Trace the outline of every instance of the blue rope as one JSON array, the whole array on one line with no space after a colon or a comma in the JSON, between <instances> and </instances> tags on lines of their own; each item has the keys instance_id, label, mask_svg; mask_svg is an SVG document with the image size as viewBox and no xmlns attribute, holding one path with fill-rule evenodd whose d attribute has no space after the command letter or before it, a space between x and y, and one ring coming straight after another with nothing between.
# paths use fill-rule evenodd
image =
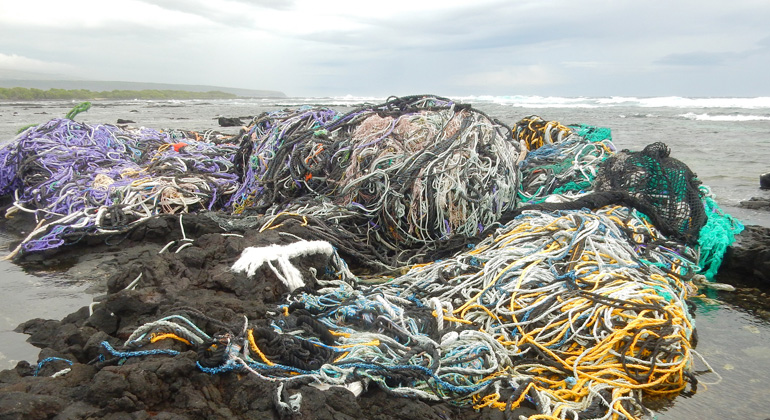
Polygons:
<instances>
[{"instance_id":1,"label":"blue rope","mask_svg":"<svg viewBox=\"0 0 770 420\"><path fill-rule=\"evenodd\" d=\"M487 380L475 385L461 386L455 385L445 381L439 377L435 375L431 369L422 366L412 365L398 365L385 367L373 364L363 363L350 363L346 364L336 365L341 368L352 367L366 369L372 371L380 371L393 369L418 370L433 378L437 385L445 389L458 394L472 393L482 389L492 383L495 380Z\"/></svg>"},{"instance_id":2,"label":"blue rope","mask_svg":"<svg viewBox=\"0 0 770 420\"><path fill-rule=\"evenodd\" d=\"M176 356L181 352L175 350L167 349L159 349L149 350L133 351L125 352L116 350L106 341L102 341L101 344L109 353L116 357L125 358L142 356L155 355L167 355Z\"/></svg>"},{"instance_id":3,"label":"blue rope","mask_svg":"<svg viewBox=\"0 0 770 420\"><path fill-rule=\"evenodd\" d=\"M56 357L49 357L40 361L37 365L37 367L35 371L34 376L38 376L39 372L45 364L46 364L53 361L62 361L68 363L71 367L73 364L72 360Z\"/></svg>"},{"instance_id":4,"label":"blue rope","mask_svg":"<svg viewBox=\"0 0 770 420\"><path fill-rule=\"evenodd\" d=\"M261 363L252 361L248 361L247 365L252 369L263 371L283 371L295 373L302 375L314 374L316 372L307 371L289 366L277 364L271 366ZM208 367L202 366L198 361L196 364L200 370L206 373L214 375L216 374L239 370L243 370L243 366L237 363L234 360L230 359L221 365L216 367ZM292 376L292 378L296 378L296 376Z\"/></svg>"}]
</instances>

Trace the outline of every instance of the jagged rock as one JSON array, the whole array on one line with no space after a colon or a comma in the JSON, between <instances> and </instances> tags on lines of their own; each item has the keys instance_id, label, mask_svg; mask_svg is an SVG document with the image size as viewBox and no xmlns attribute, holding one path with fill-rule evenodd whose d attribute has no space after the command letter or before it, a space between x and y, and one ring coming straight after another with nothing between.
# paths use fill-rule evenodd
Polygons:
<instances>
[{"instance_id":1,"label":"jagged rock","mask_svg":"<svg viewBox=\"0 0 770 420\"><path fill-rule=\"evenodd\" d=\"M178 216L159 218L142 226L140 232L130 232L118 251L106 245L76 245L46 257L52 260L63 259L73 260L76 267L86 253L90 265L98 257L113 263L98 265L106 270L101 277L108 291L91 309L83 307L61 320L34 319L21 324L16 330L30 335L30 342L42 349L38 358L59 357L72 361L72 367L60 360L46 363L34 377L37 363L20 362L15 369L0 372L0 419L60 419L79 418L122 419L280 419L288 414L277 411L275 401L276 384L247 374L233 372L214 375L201 372L196 363L196 349L172 340L164 340L144 348L169 348L182 352L176 356L160 355L119 359L106 352L102 341L119 348L136 327L167 314L175 308L194 308L212 318L241 328L244 314L252 322L263 322L270 307L285 299L287 288L270 269L262 269L251 278L230 269L245 247L289 243L294 240L270 230L261 233L254 230L243 232L243 237L219 235L223 230L207 216L184 215L185 236L194 241L181 252L157 253L169 241L183 237ZM289 394L302 393L303 401L298 418L321 419L434 419L461 418L466 420L503 418L500 410L488 409L478 411L449 404L394 397L374 386L357 398L341 387L323 391L304 385L298 385L288 390ZM296 260L296 267L307 275L312 267L318 269L326 263L309 256ZM140 273L142 277L133 290L125 289ZM290 233L302 238L304 228L298 226ZM206 330L213 328L203 319L199 325Z\"/></svg>"},{"instance_id":2,"label":"jagged rock","mask_svg":"<svg viewBox=\"0 0 770 420\"><path fill-rule=\"evenodd\" d=\"M760 188L763 189L770 189L770 172L760 175Z\"/></svg>"},{"instance_id":3,"label":"jagged rock","mask_svg":"<svg viewBox=\"0 0 770 420\"><path fill-rule=\"evenodd\" d=\"M34 395L29 393L15 391L17 392L0 392L0 417L4 420L42 420L51 418L60 412L68 405L66 400L56 396L46 395Z\"/></svg>"},{"instance_id":4,"label":"jagged rock","mask_svg":"<svg viewBox=\"0 0 770 420\"><path fill-rule=\"evenodd\" d=\"M753 197L748 200L740 202L739 206L743 208L765 210L770 211L770 198Z\"/></svg>"},{"instance_id":5,"label":"jagged rock","mask_svg":"<svg viewBox=\"0 0 770 420\"><path fill-rule=\"evenodd\" d=\"M728 248L719 275L729 280L722 280L730 283L765 289L770 288L770 228L753 225L747 225L744 231L736 237L736 241Z\"/></svg>"},{"instance_id":6,"label":"jagged rock","mask_svg":"<svg viewBox=\"0 0 770 420\"><path fill-rule=\"evenodd\" d=\"M243 126L244 124L239 118L235 117L230 118L226 117L218 117L218 122L221 127L234 127Z\"/></svg>"}]
</instances>

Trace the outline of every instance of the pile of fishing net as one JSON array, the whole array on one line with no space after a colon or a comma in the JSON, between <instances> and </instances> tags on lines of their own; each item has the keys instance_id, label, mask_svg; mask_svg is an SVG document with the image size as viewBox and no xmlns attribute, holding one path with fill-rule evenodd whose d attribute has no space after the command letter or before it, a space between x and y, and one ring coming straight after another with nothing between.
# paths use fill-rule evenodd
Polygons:
<instances>
[{"instance_id":1,"label":"pile of fishing net","mask_svg":"<svg viewBox=\"0 0 770 420\"><path fill-rule=\"evenodd\" d=\"M373 384L395 395L436 401L449 400L458 404L540 414L542 418L637 418L649 412L641 403L649 397L672 397L683 391L695 391L698 382L694 375L693 324L687 309L688 284L696 269L691 248L667 240L632 209L611 205L599 211L528 212L481 241L450 258L412 267L407 273L380 285L361 285L351 278L330 246L322 252L315 243L301 241L291 244L292 250L269 247L247 249L232 269L252 273L258 265L304 252L329 261L325 274L319 271L318 290L294 293L269 319L228 328L188 313L173 313L137 328L119 352L105 342L108 356L127 358L152 354L176 354L158 342L182 341L198 351L200 369L213 375L236 369L292 388L294 403L302 396L296 385L345 386L356 391ZM198 324L210 327L205 332Z\"/></svg>"},{"instance_id":2,"label":"pile of fishing net","mask_svg":"<svg viewBox=\"0 0 770 420\"><path fill-rule=\"evenodd\" d=\"M584 125L565 126L557 122L544 120L536 116L529 116L513 125L514 138L520 141L529 151L520 165L522 177L519 193L520 200L516 209L505 214L500 220L507 221L527 210L554 211L586 208L595 209L614 204L632 207L669 239L676 240L693 247L700 273L713 281L728 246L743 229L743 225L720 208L710 191L684 163L670 156L670 149L663 142L652 143L636 153L625 149L617 153L608 130Z\"/></svg>"},{"instance_id":3,"label":"pile of fishing net","mask_svg":"<svg viewBox=\"0 0 770 420\"><path fill-rule=\"evenodd\" d=\"M702 271L712 276L724 251L743 226L722 212L688 167L669 156L666 146L657 143L640 152L616 152L607 129L525 118L510 128L475 109L434 95L393 99L343 114L328 108L303 108L263 114L225 144L194 140L180 133L122 129L58 119L28 130L0 152L0 194L14 194L13 210L33 212L42 224L21 244L26 253L57 247L86 236L121 233L157 214L206 210L226 232L304 229L305 235L291 245L248 248L231 269L247 276L272 272L291 294L268 318L235 326L188 310L171 314L139 326L119 350L104 342L105 352L120 359L158 354L174 355L177 341L197 351L199 369L212 374L240 370L279 384L276 400L291 411L300 405L301 390L288 397L285 388L308 383L322 388L337 385L359 391L372 384L395 395L505 410L529 410L539 418L637 418L648 414L644 400L696 391L694 330L687 302ZM323 270L299 271L295 259L310 256L323 264Z\"/></svg>"},{"instance_id":4,"label":"pile of fishing net","mask_svg":"<svg viewBox=\"0 0 770 420\"><path fill-rule=\"evenodd\" d=\"M392 99L381 105L363 107L344 115L327 108L304 108L267 113L255 119L246 132L228 140L234 144L217 144L189 139L177 132L160 132L145 129L129 131L106 125L91 126L63 118L29 129L0 152L2 167L0 195L16 194L13 209L34 213L41 225L23 242L21 252L55 248L89 235L120 234L157 214L216 209L226 215L240 216L229 226L251 227L280 212L292 211L309 217L322 238L330 241L328 221L334 221L335 245L354 255L361 254L363 264L379 271L395 270L417 260L433 259L439 248L456 245L451 239L473 237L496 223L503 213L515 207L518 173L519 144L512 140L510 129L470 106L457 104L448 99L425 95Z\"/></svg>"},{"instance_id":5,"label":"pile of fishing net","mask_svg":"<svg viewBox=\"0 0 770 420\"><path fill-rule=\"evenodd\" d=\"M291 211L317 219L335 221L335 228L354 240L352 244L339 241L334 244L347 250L364 246L370 248L368 261L376 268L392 270L413 262L416 255L435 250L450 238L475 236L494 224L503 213L515 207L518 182L519 143L512 140L510 129L477 110L440 97L416 96L391 100L381 105L360 108L344 116L324 107L274 112L257 118L246 136L237 160L244 181L230 203L234 214L274 214Z\"/></svg>"},{"instance_id":6,"label":"pile of fishing net","mask_svg":"<svg viewBox=\"0 0 770 420\"><path fill-rule=\"evenodd\" d=\"M518 193L519 205L536 204L546 201L571 201L591 191L601 163L615 152L609 129L582 125L565 126L557 122L544 120L536 116L530 116L522 119L513 126L513 135L527 150L525 158L520 162L521 180Z\"/></svg>"},{"instance_id":7,"label":"pile of fishing net","mask_svg":"<svg viewBox=\"0 0 770 420\"><path fill-rule=\"evenodd\" d=\"M697 177L684 163L670 157L670 149L664 144L659 142L648 145L640 152L623 151L609 158L602 167L601 176L596 182L595 189L599 191L626 191L632 196L654 206L661 219L658 227L690 244L697 240L701 229L706 224L706 215Z\"/></svg>"},{"instance_id":8,"label":"pile of fishing net","mask_svg":"<svg viewBox=\"0 0 770 420\"><path fill-rule=\"evenodd\" d=\"M208 210L220 207L240 184L234 172L233 156L238 147L231 145L217 145L195 133L179 131L158 131L146 128L127 130L110 125L90 125L67 119L56 119L28 129L0 150L0 195L11 195L15 201L6 216L20 211L34 214L38 224L16 251L31 252L57 248L91 236L111 237L125 232L159 214Z\"/></svg>"}]
</instances>

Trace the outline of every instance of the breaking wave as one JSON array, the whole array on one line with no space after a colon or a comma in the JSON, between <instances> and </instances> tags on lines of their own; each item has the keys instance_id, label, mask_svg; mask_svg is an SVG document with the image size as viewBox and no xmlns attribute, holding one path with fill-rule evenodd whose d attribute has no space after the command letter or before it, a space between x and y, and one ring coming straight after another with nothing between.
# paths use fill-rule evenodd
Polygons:
<instances>
[{"instance_id":1,"label":"breaking wave","mask_svg":"<svg viewBox=\"0 0 770 420\"><path fill-rule=\"evenodd\" d=\"M735 114L723 115L718 114L712 115L707 113L699 114L689 112L678 116L691 120L702 121L733 121L737 122L754 121L770 121L770 116L764 115L753 115Z\"/></svg>"}]
</instances>

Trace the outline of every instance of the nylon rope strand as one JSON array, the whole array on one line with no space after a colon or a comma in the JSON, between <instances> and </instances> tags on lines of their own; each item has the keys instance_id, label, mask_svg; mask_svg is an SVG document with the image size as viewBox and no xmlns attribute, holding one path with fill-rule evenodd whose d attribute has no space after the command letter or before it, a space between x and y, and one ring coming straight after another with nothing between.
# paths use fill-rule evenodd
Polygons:
<instances>
[{"instance_id":1,"label":"nylon rope strand","mask_svg":"<svg viewBox=\"0 0 770 420\"><path fill-rule=\"evenodd\" d=\"M310 383L358 388L372 382L390 394L507 410L525 406L537 410L539 418L637 418L645 414L644 399L672 395L697 387L691 343L693 326L687 306L696 272L713 268L739 226L709 204L707 191L691 192L694 176L682 163L669 158L665 145L653 144L640 154L614 153L608 130L587 126L566 126L529 116L511 129L472 107L429 95L416 95L358 108L344 115L330 109L309 107L263 114L240 137L211 139L211 135L177 131L125 130L109 125L87 125L67 119L55 120L27 130L0 151L0 194L14 197L9 212L33 213L38 225L20 245L22 253L54 248L87 236L117 234L160 214L223 209L208 216L224 227L289 232L301 227L309 239L331 243L318 248L331 251L326 271L317 273L318 290L299 289L264 322L234 327L185 309L138 327L118 351L107 342L105 351L117 358L178 354L164 347L194 347L201 371L214 374L238 370L278 383ZM632 161L634 175L618 188L604 181L604 188L655 197L663 187L690 210L705 202L709 214L699 243L669 239L639 211L616 205L586 210L528 210L501 226L500 216L522 205L545 201L572 201L589 193L607 168L607 159ZM383 284L369 285L339 255L344 252L360 265L389 273ZM284 253L274 274L297 280L290 253ZM678 217L682 206L667 208L657 201L645 207ZM674 232L701 226L698 217L675 226ZM678 176L671 188L662 180L667 171Z\"/></svg>"},{"instance_id":2,"label":"nylon rope strand","mask_svg":"<svg viewBox=\"0 0 770 420\"><path fill-rule=\"evenodd\" d=\"M82 102L82 103L74 107L66 114L65 118L67 119L74 120L75 117L80 113L88 111L91 107L91 102Z\"/></svg>"},{"instance_id":3,"label":"nylon rope strand","mask_svg":"<svg viewBox=\"0 0 770 420\"><path fill-rule=\"evenodd\" d=\"M529 204L538 204L547 200L551 202L570 201L592 191L594 181L601 163L616 151L609 130L590 126L566 126L554 121L546 121L536 116L531 116L518 121L513 127L513 137L523 145L528 151L519 164L521 171L521 181L518 192L519 206Z\"/></svg>"},{"instance_id":4,"label":"nylon rope strand","mask_svg":"<svg viewBox=\"0 0 770 420\"><path fill-rule=\"evenodd\" d=\"M334 214L337 228L360 240L389 252L388 261L379 261L392 271L414 256L414 249L435 246L436 242L450 238L475 236L493 224L503 212L515 207L518 172L516 164L519 146L511 139L509 130L479 111L432 95L394 99L381 105L361 108L342 116L320 109L301 109L295 112L267 114L256 119L237 160L244 170L244 183L230 202L234 214L264 213L271 216L283 211L321 218Z\"/></svg>"},{"instance_id":5,"label":"nylon rope strand","mask_svg":"<svg viewBox=\"0 0 770 420\"><path fill-rule=\"evenodd\" d=\"M645 398L674 395L695 384L691 351L692 321L685 302L692 287L688 279L697 268L693 249L667 240L634 211L614 205L597 211L527 212L475 246L448 259L416 266L388 283L372 286L354 285L339 275L340 263L333 263L331 280L319 280L320 290L300 293L278 308L269 328L249 326L242 334L218 338L219 359L206 358L200 368L210 373L244 369L268 381L290 381L302 378L329 385L346 385L361 381L374 383L391 394L508 410L527 404L550 418L579 418L599 409L608 416L632 419L647 412L642 403ZM173 332L183 338L197 337L184 325L170 325L161 320L141 326L126 344L137 345L136 339Z\"/></svg>"},{"instance_id":6,"label":"nylon rope strand","mask_svg":"<svg viewBox=\"0 0 770 420\"><path fill-rule=\"evenodd\" d=\"M188 212L194 209L210 210L221 207L223 200L235 191L238 179L233 170L234 145L219 145L193 140L189 132L171 131L161 132L149 129L124 130L110 125L89 125L66 119L55 119L27 131L0 150L0 195L13 194L14 201L6 216L19 211L32 213L40 225L35 233L21 242L19 252L31 252L54 248L74 242L87 235L110 235L124 232L158 214Z\"/></svg>"},{"instance_id":7,"label":"nylon rope strand","mask_svg":"<svg viewBox=\"0 0 770 420\"><path fill-rule=\"evenodd\" d=\"M706 186L700 186L701 194L704 198L704 202L707 219L706 224L700 229L698 240L699 258L698 263L701 268L700 272L710 281L714 280L728 247L735 241L735 236L741 233L744 229L743 224L722 210L715 200L714 196Z\"/></svg>"}]
</instances>

